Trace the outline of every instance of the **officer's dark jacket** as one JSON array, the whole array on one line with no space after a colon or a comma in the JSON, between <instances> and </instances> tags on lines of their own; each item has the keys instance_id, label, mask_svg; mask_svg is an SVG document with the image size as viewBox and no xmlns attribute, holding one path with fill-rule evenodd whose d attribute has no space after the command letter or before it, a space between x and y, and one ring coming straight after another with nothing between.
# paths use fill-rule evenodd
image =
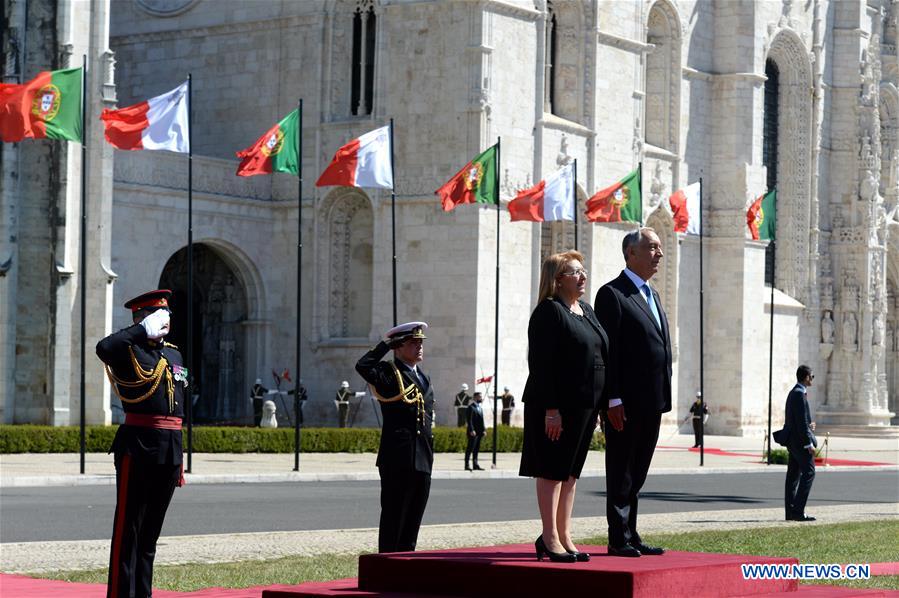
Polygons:
<instances>
[{"instance_id":1,"label":"officer's dark jacket","mask_svg":"<svg viewBox=\"0 0 899 598\"><path fill-rule=\"evenodd\" d=\"M116 379L130 383L140 383L133 386L115 384L116 391L122 400L122 407L126 414L154 415L183 417L185 382L176 379L175 372L183 366L183 357L174 345L149 340L143 327L137 324L114 333L101 340L96 347L96 354L109 368ZM128 453L133 458L149 463L179 465L182 461L182 430L169 430L123 425L119 427L110 450L118 456ZM168 362L167 366L156 371L162 358Z\"/></svg>"},{"instance_id":2,"label":"officer's dark jacket","mask_svg":"<svg viewBox=\"0 0 899 598\"><path fill-rule=\"evenodd\" d=\"M427 388L422 388L414 379L408 367L399 362L381 361L389 350L387 343L381 342L357 361L356 370L374 389L381 398L389 399L398 395L399 391L394 365L398 368L406 387L414 385L421 389L424 399L423 412L420 418L418 405L397 401L380 403L383 422L377 467L431 473L433 461L433 438L431 428L434 400L429 378L418 368L418 372Z\"/></svg>"}]
</instances>

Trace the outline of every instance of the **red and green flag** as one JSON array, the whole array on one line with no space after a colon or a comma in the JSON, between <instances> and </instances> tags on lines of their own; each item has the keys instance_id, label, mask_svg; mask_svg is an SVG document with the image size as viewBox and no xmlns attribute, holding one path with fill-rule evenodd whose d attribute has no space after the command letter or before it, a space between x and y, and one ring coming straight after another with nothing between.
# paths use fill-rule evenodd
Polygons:
<instances>
[{"instance_id":1,"label":"red and green flag","mask_svg":"<svg viewBox=\"0 0 899 598\"><path fill-rule=\"evenodd\" d=\"M61 139L82 142L82 67L69 69L41 72L33 79L23 84L0 84L0 138L4 142L17 142L27 138L36 138Z\"/></svg>"},{"instance_id":2,"label":"red and green flag","mask_svg":"<svg viewBox=\"0 0 899 598\"><path fill-rule=\"evenodd\" d=\"M775 240L776 232L776 190L770 190L755 200L749 208L747 212L747 223L753 240Z\"/></svg>"},{"instance_id":3,"label":"red and green flag","mask_svg":"<svg viewBox=\"0 0 899 598\"><path fill-rule=\"evenodd\" d=\"M496 183L496 164L497 148L495 144L474 158L434 193L441 197L442 206L444 211L452 211L457 205L474 203L493 204L498 204L498 189Z\"/></svg>"},{"instance_id":4,"label":"red and green flag","mask_svg":"<svg viewBox=\"0 0 899 598\"><path fill-rule=\"evenodd\" d=\"M586 203L586 215L588 220L592 222L617 222L626 221L638 223L642 221L642 204L640 174L641 170L638 168L616 183L597 192Z\"/></svg>"},{"instance_id":5,"label":"red and green flag","mask_svg":"<svg viewBox=\"0 0 899 598\"><path fill-rule=\"evenodd\" d=\"M298 156L298 110L295 109L270 129L251 146L237 153L237 157L241 158L241 162L236 172L237 176L251 176L276 172L284 172L294 174L299 174Z\"/></svg>"}]
</instances>

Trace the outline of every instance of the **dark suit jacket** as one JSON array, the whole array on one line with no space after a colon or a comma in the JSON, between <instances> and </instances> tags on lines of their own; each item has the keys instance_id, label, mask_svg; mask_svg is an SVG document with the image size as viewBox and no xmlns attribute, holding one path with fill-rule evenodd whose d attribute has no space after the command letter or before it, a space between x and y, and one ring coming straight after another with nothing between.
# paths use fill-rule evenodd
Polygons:
<instances>
[{"instance_id":1,"label":"dark suit jacket","mask_svg":"<svg viewBox=\"0 0 899 598\"><path fill-rule=\"evenodd\" d=\"M610 347L606 382L608 398L621 398L627 417L636 416L642 413L671 411L671 393L672 360L670 337L667 318L660 302L656 301L662 325L660 329L643 295L623 271L618 277L601 287L596 296L595 303L596 314L608 336ZM656 300L659 295L653 290Z\"/></svg>"},{"instance_id":2,"label":"dark suit jacket","mask_svg":"<svg viewBox=\"0 0 899 598\"><path fill-rule=\"evenodd\" d=\"M472 401L467 408L467 432L470 436L473 431L477 435L484 435L486 430L485 426L482 403L480 410L476 406L476 402Z\"/></svg>"},{"instance_id":3,"label":"dark suit jacket","mask_svg":"<svg viewBox=\"0 0 899 598\"><path fill-rule=\"evenodd\" d=\"M795 450L800 450L810 444L817 447L817 440L810 427L811 419L806 393L797 384L790 392L787 399L785 409L785 426L788 430L788 438L786 446Z\"/></svg>"},{"instance_id":4,"label":"dark suit jacket","mask_svg":"<svg viewBox=\"0 0 899 598\"><path fill-rule=\"evenodd\" d=\"M431 473L433 461L433 439L431 425L433 414L434 397L429 378L418 368L423 384L415 380L411 371L402 363L394 361L401 374L405 386L418 386L424 397L424 412L420 422L417 405L400 401L380 403L383 420L377 466L395 470ZM391 362L381 360L389 350L387 343L382 342L365 354L356 364L356 370L374 389L380 397L388 398L396 396L399 392L396 376Z\"/></svg>"},{"instance_id":5,"label":"dark suit jacket","mask_svg":"<svg viewBox=\"0 0 899 598\"><path fill-rule=\"evenodd\" d=\"M596 407L601 403L605 386L606 366L609 343L606 334L589 304L579 301L584 316L601 338L602 350L596 353L592 338L583 338L567 307L555 298L548 298L538 304L531 316L528 331L528 356L529 374L522 398L523 402L539 405L546 409L570 408L587 409Z\"/></svg>"}]
</instances>

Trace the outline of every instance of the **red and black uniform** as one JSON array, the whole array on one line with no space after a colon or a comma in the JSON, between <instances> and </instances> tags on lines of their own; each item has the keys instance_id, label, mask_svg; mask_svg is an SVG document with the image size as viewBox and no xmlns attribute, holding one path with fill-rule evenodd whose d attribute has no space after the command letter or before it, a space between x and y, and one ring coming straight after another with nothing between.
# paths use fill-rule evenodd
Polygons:
<instances>
[{"instance_id":1,"label":"red and black uniform","mask_svg":"<svg viewBox=\"0 0 899 598\"><path fill-rule=\"evenodd\" d=\"M100 341L96 348L97 355L106 365L108 374L125 413L125 423L119 427L110 450L114 454L117 480L117 499L109 569L107 598L149 598L152 593L152 574L157 542L174 489L182 483L182 422L187 374L181 354L173 344L148 339L144 327L137 324L114 333Z\"/></svg>"}]
</instances>

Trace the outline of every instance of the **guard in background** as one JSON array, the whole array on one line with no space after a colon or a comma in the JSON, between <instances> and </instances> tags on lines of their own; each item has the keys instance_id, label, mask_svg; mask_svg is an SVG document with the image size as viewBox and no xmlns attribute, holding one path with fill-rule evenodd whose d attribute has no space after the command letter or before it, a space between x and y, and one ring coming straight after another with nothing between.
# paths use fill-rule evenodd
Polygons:
<instances>
[{"instance_id":1,"label":"guard in background","mask_svg":"<svg viewBox=\"0 0 899 598\"><path fill-rule=\"evenodd\" d=\"M354 396L354 392L350 390L348 381L342 381L339 389L336 394L335 403L338 413L338 426L341 428L346 428L347 426L350 402L350 398Z\"/></svg>"},{"instance_id":2,"label":"guard in background","mask_svg":"<svg viewBox=\"0 0 899 598\"><path fill-rule=\"evenodd\" d=\"M152 594L152 579L156 545L174 489L182 484L182 421L185 390L188 383L188 373L178 348L162 340L170 329L169 290L154 290L125 302L125 308L132 310L133 325L108 336L97 344L96 353L106 366L107 374L125 412L125 422L118 429L111 448L115 460L117 496L108 577L107 598L149 598Z\"/></svg>"},{"instance_id":3,"label":"guard in background","mask_svg":"<svg viewBox=\"0 0 899 598\"><path fill-rule=\"evenodd\" d=\"M511 424L511 418L515 405L515 398L510 392L510 388L505 385L504 391L500 398L502 401L501 421L503 425L510 426Z\"/></svg>"},{"instance_id":4,"label":"guard in background","mask_svg":"<svg viewBox=\"0 0 899 598\"><path fill-rule=\"evenodd\" d=\"M434 400L430 380L416 365L422 360L424 334L427 324L423 322L410 322L393 328L387 332L385 341L380 342L357 362L356 370L370 385L381 407L383 423L377 463L381 481L379 540L380 553L411 551L415 549L420 526L429 495L433 457L432 421ZM381 361L390 349L394 351L394 359Z\"/></svg>"},{"instance_id":5,"label":"guard in background","mask_svg":"<svg viewBox=\"0 0 899 598\"><path fill-rule=\"evenodd\" d=\"M483 397L481 392L475 392L473 396L473 400L467 408L467 444L465 456L465 471L473 471L469 464L472 461L474 470L483 470L478 463L479 450L481 442L486 432L483 409L481 405Z\"/></svg>"},{"instance_id":6,"label":"guard in background","mask_svg":"<svg viewBox=\"0 0 899 598\"><path fill-rule=\"evenodd\" d=\"M690 412L692 416L692 423L694 434L694 444L693 448L697 448L703 445L703 431L704 423L707 421L709 412L707 403L702 402L702 397L701 392L697 391L695 402L690 406Z\"/></svg>"},{"instance_id":7,"label":"guard in background","mask_svg":"<svg viewBox=\"0 0 899 598\"><path fill-rule=\"evenodd\" d=\"M268 389L263 386L261 378L257 378L250 392L250 397L252 404L254 419L254 427L260 427L261 417L262 419L264 397L269 393Z\"/></svg>"},{"instance_id":8,"label":"guard in background","mask_svg":"<svg viewBox=\"0 0 899 598\"><path fill-rule=\"evenodd\" d=\"M469 386L465 383L463 383L460 388L460 392L455 395L454 404L457 414L457 427L462 427L466 426L467 408L472 400L472 396L468 394Z\"/></svg>"}]
</instances>

